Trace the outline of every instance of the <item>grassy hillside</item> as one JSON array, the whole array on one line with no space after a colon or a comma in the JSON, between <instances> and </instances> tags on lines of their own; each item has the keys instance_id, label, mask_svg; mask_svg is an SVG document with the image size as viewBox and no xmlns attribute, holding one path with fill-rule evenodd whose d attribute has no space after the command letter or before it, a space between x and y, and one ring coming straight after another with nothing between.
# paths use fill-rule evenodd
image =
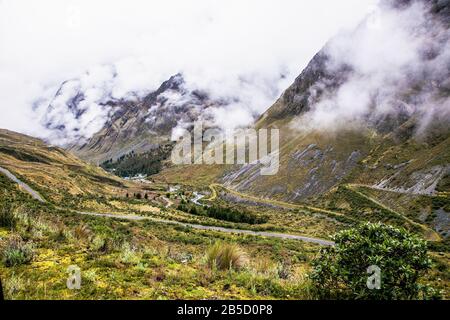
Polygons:
<instances>
[{"instance_id":1,"label":"grassy hillside","mask_svg":"<svg viewBox=\"0 0 450 320\"><path fill-rule=\"evenodd\" d=\"M269 298L308 298L308 289L304 279L304 272L308 267L307 263L317 250L316 246L287 240L273 240L247 236L243 237L208 231L198 231L187 228L151 222L142 223L75 215L66 210L59 209L38 203L19 191L17 187L0 174L1 194L1 209L14 214L14 227L0 227L0 248L8 248L8 243L19 240L32 248L31 262L6 267L3 260L0 269L0 274L7 299L188 299L221 298L239 299L246 298L264 299ZM208 248L216 241L227 243L236 243L247 249L241 253L249 262L245 269L238 271L223 271L211 269L207 264L205 258ZM80 290L69 290L66 286L66 281L69 276L67 269L71 264L81 268L82 285ZM289 270L280 277L278 270ZM14 200L5 203L5 198Z\"/></svg>"},{"instance_id":2,"label":"grassy hillside","mask_svg":"<svg viewBox=\"0 0 450 320\"><path fill-rule=\"evenodd\" d=\"M0 130L0 166L10 171L18 177L33 186L49 201L59 201L67 195L71 196L92 194L93 195L103 194L114 195L122 194L126 189L134 187L131 183L127 182L107 173L102 169L86 163L60 148L46 145L40 140L23 135L4 130Z\"/></svg>"},{"instance_id":3,"label":"grassy hillside","mask_svg":"<svg viewBox=\"0 0 450 320\"><path fill-rule=\"evenodd\" d=\"M130 182L110 175L101 169L87 164L58 148L50 147L36 139L2 130L1 139L0 167L8 169L42 195L47 202L43 203L35 200L4 175L0 173L0 251L2 255L0 275L7 299L206 299L219 298L242 299L312 299L311 283L306 276L311 267L311 260L317 256L320 246L295 240L227 233L159 222L163 220L234 229L275 232L328 239L335 232L355 225L362 220L380 220L410 226L412 231L424 234L424 228L434 227L432 220L409 215L394 206L389 210L371 201L356 201L356 206L370 207L373 211L358 215L356 209L332 204L333 195L329 196L329 203L296 204L249 195L211 183L223 173L223 167L186 166L182 168L174 167L156 176L151 183ZM431 253L435 266L431 273L423 280L441 290L444 297L448 295L448 246L442 242L434 242ZM230 244L239 264L230 270L221 270L210 265L211 255ZM79 290L69 290L65 284L69 275L67 268L72 265L80 267L82 284ZM204 195L203 204L214 207L214 212L205 207L194 212L177 205L183 202L193 208L192 200L199 193ZM377 201L401 203L395 199L386 199L371 191L356 189L351 191L349 203L355 196L354 190L363 193ZM123 218L113 219L114 215L128 216L135 215L158 219L134 221ZM82 215L77 212L105 213L111 216L105 217ZM446 209L447 203L435 202L435 206Z\"/></svg>"},{"instance_id":4,"label":"grassy hillside","mask_svg":"<svg viewBox=\"0 0 450 320\"><path fill-rule=\"evenodd\" d=\"M314 229L302 224L282 226L274 215L263 224L252 225L192 214L168 207L169 203L178 203L181 198L190 199L194 190L190 187L168 192L164 184L140 184L121 180L83 162L60 149L48 146L39 140L4 130L1 133L1 148L8 149L0 154L0 166L7 169L42 195L47 202L43 203L34 199L4 174L0 172L0 276L7 299L202 299L207 298L254 299L298 299L310 297L309 286L304 274L309 268L309 262L319 250L319 245L296 241L227 233L208 230L199 230L183 226L152 221L136 221L81 215L79 211L127 215L131 214L173 221L241 229L314 234ZM231 244L240 246L236 253L245 264L244 268L222 271L208 265L208 253L212 245L217 242L224 246ZM81 290L69 290L66 285L69 265L75 265L81 269ZM254 207L251 214L271 215L272 209L263 213ZM237 204L232 212L240 209Z\"/></svg>"}]
</instances>

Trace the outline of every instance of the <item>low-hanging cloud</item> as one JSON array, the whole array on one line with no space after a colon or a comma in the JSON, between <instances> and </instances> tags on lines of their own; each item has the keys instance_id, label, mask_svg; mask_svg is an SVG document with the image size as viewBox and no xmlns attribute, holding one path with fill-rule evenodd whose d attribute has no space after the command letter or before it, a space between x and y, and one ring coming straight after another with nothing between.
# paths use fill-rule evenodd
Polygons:
<instances>
[{"instance_id":1,"label":"low-hanging cloud","mask_svg":"<svg viewBox=\"0 0 450 320\"><path fill-rule=\"evenodd\" d=\"M319 80L310 90L310 107L308 112L295 119L292 125L300 130L319 129L329 130L347 128L352 124L357 126L377 123L386 116L400 116L409 117L413 115L420 119L416 133L423 132L434 119L450 121L450 79L450 31L445 22L436 17L431 17L427 1L412 1L411 6L399 10L386 5L381 6L370 15L353 31L342 33L328 43L324 52L327 56L327 72L341 75L343 81L336 89L325 81Z\"/></svg>"},{"instance_id":2,"label":"low-hanging cloud","mask_svg":"<svg viewBox=\"0 0 450 320\"><path fill-rule=\"evenodd\" d=\"M88 0L68 1L46 0L35 2L16 0L2 0L0 4L0 97L2 114L0 126L50 139L53 143L65 143L71 140L88 137L101 128L113 110L103 103L109 99L130 99L141 97L157 88L162 82L178 72L183 72L187 86L193 89L200 88L216 99L229 99L234 102L213 111L219 124L228 129L236 125L248 124L274 101L328 39L341 28L354 26L377 0L322 0L318 1L276 0L222 1L214 0L124 1ZM42 125L52 121L64 125L64 135L56 136ZM69 104L78 93L83 91L84 97L80 112L74 112ZM58 97L57 92L64 80L63 91Z\"/></svg>"}]
</instances>

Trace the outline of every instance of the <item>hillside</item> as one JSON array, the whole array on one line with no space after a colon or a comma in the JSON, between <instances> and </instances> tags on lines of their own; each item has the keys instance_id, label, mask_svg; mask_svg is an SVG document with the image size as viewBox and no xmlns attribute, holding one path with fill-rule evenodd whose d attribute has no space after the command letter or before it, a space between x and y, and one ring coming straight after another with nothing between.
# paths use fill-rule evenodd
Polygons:
<instances>
[{"instance_id":1,"label":"hillside","mask_svg":"<svg viewBox=\"0 0 450 320\"><path fill-rule=\"evenodd\" d=\"M363 69L338 55L336 47L356 57L363 54L358 46L366 45L364 38L373 32L364 22L355 30L331 40L323 50L315 56L308 66L273 106L264 113L256 124L256 128L275 127L281 129L281 172L274 178L257 177L257 171L249 167L241 170L242 174L225 176L223 180L226 184L242 191L246 190L272 197L281 197L289 201L303 200L329 190L338 183L349 182L373 185L386 189L421 194L435 194L437 189L448 192L449 157L450 89L447 72L433 72L437 64L449 64L446 52L450 34L447 23L441 19L448 8L448 3L436 13L436 7L426 5L416 9L417 1L410 6L403 2L403 6L395 10L395 14L407 16L415 14L415 10L428 10L423 19L413 22L405 32L415 34L415 29L424 28L426 38L433 43L433 52L423 53L424 48L420 43L416 49L421 56L399 64L399 76L386 75L379 65ZM383 83L370 84L376 78L394 81L391 88L386 88ZM355 44L341 40L351 36L362 44ZM377 51L376 44L372 47L363 49ZM386 14L390 16L393 9L389 7ZM391 73L397 72L394 68Z\"/></svg>"},{"instance_id":2,"label":"hillside","mask_svg":"<svg viewBox=\"0 0 450 320\"><path fill-rule=\"evenodd\" d=\"M58 201L62 199L66 196L89 195L119 195L124 193L126 189L134 187L131 182L127 182L107 173L102 169L82 161L77 158L70 153L56 146L50 146L38 139L6 130L0 129L0 166L10 171L31 185L38 186L38 188L46 200L51 201Z\"/></svg>"},{"instance_id":3,"label":"hillside","mask_svg":"<svg viewBox=\"0 0 450 320\"><path fill-rule=\"evenodd\" d=\"M352 211L357 217L359 211L373 212L372 204L363 205L345 197L353 197L337 191L349 185L357 185L379 194L382 203L398 208L401 214L412 215L417 222L428 224L446 238L450 229L448 205L441 206L436 203L449 202L450 146L450 85L448 78L450 70L438 67L449 64L448 45L450 40L449 3L440 1L384 1L379 15L382 22L387 25L387 31L381 31L365 20L356 28L331 39L276 102L255 123L256 128L278 128L280 132L280 170L275 176L261 176L258 163L232 167L224 165L220 174L216 167L169 167L157 177L163 181L195 183L195 177L201 177L202 181L215 181L235 191L259 197L296 203L319 203L328 207ZM401 49L410 42L414 43L409 49L414 53L404 57L397 49ZM414 198L414 206L403 206L405 202L394 198ZM371 39L382 37L389 47ZM390 219L383 215L371 219L385 221ZM396 21L408 21L400 26ZM398 42L404 42L401 48L396 46Z\"/></svg>"},{"instance_id":4,"label":"hillside","mask_svg":"<svg viewBox=\"0 0 450 320\"><path fill-rule=\"evenodd\" d=\"M194 190L187 188L168 189L166 184L132 182L109 175L101 169L88 164L59 148L46 145L40 140L6 130L0 130L0 279L7 299L214 299L222 298L239 299L307 298L309 293L304 287L304 274L309 265L307 261L315 255L321 246L331 244L326 233L342 227L309 215L300 217L286 209L281 212L289 213L289 226L285 226L286 218L280 219L280 211L267 208L247 208L243 206L227 204L217 199L215 218L207 213L185 212L176 206L183 201L193 202ZM246 269L233 271L234 276L230 279L230 271L212 270L205 261L205 257L215 242L234 243L246 248L239 252L246 264ZM74 264L82 270L82 285L80 290L69 290L66 285L68 267ZM5 252L23 250L23 256L9 258ZM282 278L276 276L279 268L285 268Z\"/></svg>"}]
</instances>

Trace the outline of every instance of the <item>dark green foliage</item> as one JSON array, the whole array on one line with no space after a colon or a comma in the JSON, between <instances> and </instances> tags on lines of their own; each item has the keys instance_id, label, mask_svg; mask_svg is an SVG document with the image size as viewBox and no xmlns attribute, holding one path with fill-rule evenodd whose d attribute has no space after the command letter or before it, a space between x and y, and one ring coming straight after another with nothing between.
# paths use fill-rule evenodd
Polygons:
<instances>
[{"instance_id":1,"label":"dark green foliage","mask_svg":"<svg viewBox=\"0 0 450 320\"><path fill-rule=\"evenodd\" d=\"M443 209L448 212L450 212L450 198L437 196L432 198L432 203L433 209L437 210L442 208Z\"/></svg>"},{"instance_id":2,"label":"dark green foliage","mask_svg":"<svg viewBox=\"0 0 450 320\"><path fill-rule=\"evenodd\" d=\"M162 162L168 158L172 149L172 145L162 145L150 151L140 154L136 154L133 150L131 153L122 156L115 161L111 159L101 164L101 167L121 177L128 177L135 176L139 174L147 175L152 175L161 171L162 167Z\"/></svg>"},{"instance_id":3,"label":"dark green foliage","mask_svg":"<svg viewBox=\"0 0 450 320\"><path fill-rule=\"evenodd\" d=\"M0 173L0 227L5 227L11 229L15 228L16 220L13 213L14 206L13 208L13 199L10 192L16 188L16 185L12 182L4 175Z\"/></svg>"},{"instance_id":4,"label":"dark green foliage","mask_svg":"<svg viewBox=\"0 0 450 320\"><path fill-rule=\"evenodd\" d=\"M402 229L396 228L378 223L365 223L358 227L339 232L334 236L335 246L322 249L320 255L313 262L313 269L310 275L318 298L333 299L407 299L430 298L436 294L432 289L419 284L420 279L431 267L431 261L427 253L427 246L426 242ZM367 272L367 268L374 265L379 266L381 273L381 289L369 289L367 285L368 278L372 275Z\"/></svg>"},{"instance_id":5,"label":"dark green foliage","mask_svg":"<svg viewBox=\"0 0 450 320\"><path fill-rule=\"evenodd\" d=\"M432 241L429 242L428 245L429 250L435 252L450 252L450 237L446 237L448 238L444 238L443 240L438 242Z\"/></svg>"},{"instance_id":6,"label":"dark green foliage","mask_svg":"<svg viewBox=\"0 0 450 320\"><path fill-rule=\"evenodd\" d=\"M265 224L269 219L265 216L259 216L248 211L243 209L237 209L230 207L219 206L215 205L210 207L204 207L182 201L178 206L178 210L186 212L194 215L203 216L214 218L220 220L239 223L256 224Z\"/></svg>"},{"instance_id":7,"label":"dark green foliage","mask_svg":"<svg viewBox=\"0 0 450 320\"><path fill-rule=\"evenodd\" d=\"M12 205L8 202L1 202L0 205L0 227L5 227L11 229L15 227L16 222L16 218L14 217Z\"/></svg>"}]
</instances>

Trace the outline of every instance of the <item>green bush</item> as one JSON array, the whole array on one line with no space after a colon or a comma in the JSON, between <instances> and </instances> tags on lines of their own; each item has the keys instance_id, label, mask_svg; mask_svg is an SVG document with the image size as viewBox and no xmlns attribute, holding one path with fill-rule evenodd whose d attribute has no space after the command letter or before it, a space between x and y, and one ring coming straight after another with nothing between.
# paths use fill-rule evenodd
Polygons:
<instances>
[{"instance_id":1,"label":"green bush","mask_svg":"<svg viewBox=\"0 0 450 320\"><path fill-rule=\"evenodd\" d=\"M1 247L2 259L3 262L6 267L11 267L19 265L26 264L30 263L33 259L34 253L33 247L31 243L25 243L20 236L13 236L8 240L3 243Z\"/></svg>"},{"instance_id":2,"label":"green bush","mask_svg":"<svg viewBox=\"0 0 450 320\"><path fill-rule=\"evenodd\" d=\"M246 253L239 247L235 244L231 244L225 243L217 242L207 250L206 257L208 265L212 268L216 268L219 270L227 270L231 269L238 270L244 267L247 261Z\"/></svg>"},{"instance_id":3,"label":"green bush","mask_svg":"<svg viewBox=\"0 0 450 320\"><path fill-rule=\"evenodd\" d=\"M317 297L323 299L408 299L431 298L435 297L435 292L431 288L421 285L419 280L431 267L431 261L427 253L427 246L426 242L402 229L396 228L378 223L365 223L358 227L340 232L334 236L335 246L322 249L320 254L313 262L313 269L309 275L313 283L314 291ZM368 283L369 277L374 275L367 270L371 266L376 266L380 268L380 289L369 289Z\"/></svg>"},{"instance_id":4,"label":"green bush","mask_svg":"<svg viewBox=\"0 0 450 320\"><path fill-rule=\"evenodd\" d=\"M214 205L210 207L204 207L182 201L179 205L177 209L193 215L209 217L219 220L240 223L253 224L251 225L259 224L263 224L268 221L268 217L264 216L259 216L246 210L242 209L237 209L230 207Z\"/></svg>"},{"instance_id":5,"label":"green bush","mask_svg":"<svg viewBox=\"0 0 450 320\"><path fill-rule=\"evenodd\" d=\"M5 227L11 229L15 228L16 222L16 218L14 215L12 206L8 203L3 203L1 204L0 205L0 227Z\"/></svg>"}]
</instances>

